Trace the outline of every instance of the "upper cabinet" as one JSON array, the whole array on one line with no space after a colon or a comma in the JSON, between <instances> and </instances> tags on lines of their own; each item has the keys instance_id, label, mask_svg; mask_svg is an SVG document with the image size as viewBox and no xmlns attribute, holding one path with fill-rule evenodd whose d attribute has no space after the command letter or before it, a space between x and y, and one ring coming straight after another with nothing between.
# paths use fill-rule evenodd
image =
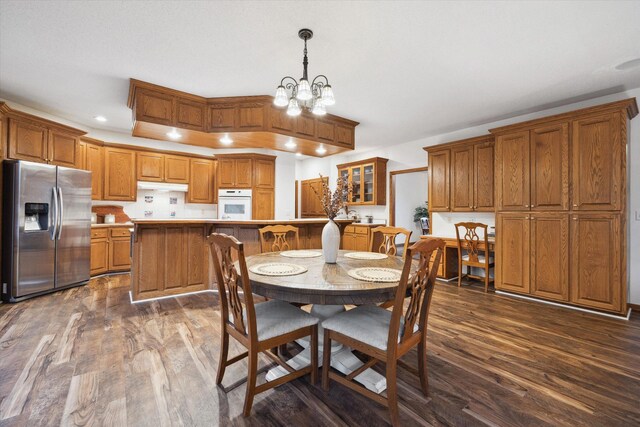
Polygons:
<instances>
[{"instance_id":1,"label":"upper cabinet","mask_svg":"<svg viewBox=\"0 0 640 427\"><path fill-rule=\"evenodd\" d=\"M445 212L494 211L494 147L493 136L484 136L454 142L432 147L423 148L428 152L429 175L429 211L434 212Z\"/></svg>"},{"instance_id":2,"label":"upper cabinet","mask_svg":"<svg viewBox=\"0 0 640 427\"><path fill-rule=\"evenodd\" d=\"M301 204L301 218L311 218L324 217L327 215L324 211L320 200L317 194L322 194L322 187L323 181L328 184L328 180L327 176L322 178L315 178L301 181L301 192L300 196Z\"/></svg>"},{"instance_id":3,"label":"upper cabinet","mask_svg":"<svg viewBox=\"0 0 640 427\"><path fill-rule=\"evenodd\" d=\"M220 158L218 162L218 184L220 188L250 188L252 185L252 159L240 158Z\"/></svg>"},{"instance_id":4,"label":"upper cabinet","mask_svg":"<svg viewBox=\"0 0 640 427\"><path fill-rule=\"evenodd\" d=\"M105 158L105 175L103 200L135 201L137 196L136 179L136 152L131 150L112 147L110 146L104 148Z\"/></svg>"},{"instance_id":5,"label":"upper cabinet","mask_svg":"<svg viewBox=\"0 0 640 427\"><path fill-rule=\"evenodd\" d=\"M51 164L73 168L82 166L82 158L80 153L79 138L85 132L33 116L9 110L9 126L7 158Z\"/></svg>"},{"instance_id":6,"label":"upper cabinet","mask_svg":"<svg viewBox=\"0 0 640 427\"><path fill-rule=\"evenodd\" d=\"M189 157L172 155L155 152L137 152L137 169L136 176L137 180L144 181L174 183L189 184Z\"/></svg>"},{"instance_id":7,"label":"upper cabinet","mask_svg":"<svg viewBox=\"0 0 640 427\"><path fill-rule=\"evenodd\" d=\"M190 161L189 157L165 154L164 156L165 168L165 172L164 181L168 183L179 183L186 184L190 182Z\"/></svg>"},{"instance_id":8,"label":"upper cabinet","mask_svg":"<svg viewBox=\"0 0 640 427\"><path fill-rule=\"evenodd\" d=\"M386 205L386 166L388 159L376 157L350 163L337 165L339 176L346 177L352 185L352 190L348 197L347 205Z\"/></svg>"},{"instance_id":9,"label":"upper cabinet","mask_svg":"<svg viewBox=\"0 0 640 427\"><path fill-rule=\"evenodd\" d=\"M190 158L190 183L186 201L189 203L203 203L208 204L217 203L216 174L217 161L197 158Z\"/></svg>"},{"instance_id":10,"label":"upper cabinet","mask_svg":"<svg viewBox=\"0 0 640 427\"><path fill-rule=\"evenodd\" d=\"M285 108L274 107L272 96L247 96L216 98L206 98L132 79L130 84L129 105L133 112L134 120L133 135L157 139L164 139L167 132L173 128L179 128L185 140L214 148L224 148L219 139L227 133L235 140L242 143L242 147L268 148L277 150L290 151L284 144L289 141L283 135L292 139L297 145L297 151L310 156L323 156L353 150L355 146L355 129L357 122L329 114L319 117L305 111L297 117L287 116ZM326 150L325 154L319 155L315 150L321 146Z\"/></svg>"},{"instance_id":11,"label":"upper cabinet","mask_svg":"<svg viewBox=\"0 0 640 427\"><path fill-rule=\"evenodd\" d=\"M103 142L84 137L80 140L80 148L81 164L80 168L90 171L92 174L92 200L101 200L103 197L104 175L104 149Z\"/></svg>"}]
</instances>

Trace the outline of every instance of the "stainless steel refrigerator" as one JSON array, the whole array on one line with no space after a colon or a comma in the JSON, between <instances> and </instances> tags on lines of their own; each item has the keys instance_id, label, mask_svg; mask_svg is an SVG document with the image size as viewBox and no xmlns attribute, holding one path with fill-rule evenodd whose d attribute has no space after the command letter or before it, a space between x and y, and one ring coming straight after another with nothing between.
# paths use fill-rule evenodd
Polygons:
<instances>
[{"instance_id":1,"label":"stainless steel refrigerator","mask_svg":"<svg viewBox=\"0 0 640 427\"><path fill-rule=\"evenodd\" d=\"M91 183L91 173L87 171L23 161L8 160L4 161L3 206L2 301L15 302L34 296L87 282L90 276Z\"/></svg>"}]
</instances>

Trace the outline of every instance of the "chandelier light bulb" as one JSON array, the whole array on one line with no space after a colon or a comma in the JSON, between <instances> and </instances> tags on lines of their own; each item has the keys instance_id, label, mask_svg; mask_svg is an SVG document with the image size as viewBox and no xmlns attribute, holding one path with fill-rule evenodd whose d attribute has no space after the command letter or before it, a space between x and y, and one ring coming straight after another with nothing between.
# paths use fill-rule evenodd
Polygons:
<instances>
[{"instance_id":1,"label":"chandelier light bulb","mask_svg":"<svg viewBox=\"0 0 640 427\"><path fill-rule=\"evenodd\" d=\"M300 79L298 86L298 90L296 96L298 100L305 101L311 99L313 95L309 84L308 80L304 79Z\"/></svg>"},{"instance_id":2,"label":"chandelier light bulb","mask_svg":"<svg viewBox=\"0 0 640 427\"><path fill-rule=\"evenodd\" d=\"M322 89L322 101L325 106L330 106L335 104L335 100L332 88L330 85L325 85Z\"/></svg>"},{"instance_id":3,"label":"chandelier light bulb","mask_svg":"<svg viewBox=\"0 0 640 427\"><path fill-rule=\"evenodd\" d=\"M287 110L287 115L292 116L297 116L301 114L301 109L296 98L290 98Z\"/></svg>"},{"instance_id":4,"label":"chandelier light bulb","mask_svg":"<svg viewBox=\"0 0 640 427\"><path fill-rule=\"evenodd\" d=\"M277 87L277 88L274 100L274 105L281 107L287 106L289 101L288 98L286 91L284 86L281 85Z\"/></svg>"},{"instance_id":5,"label":"chandelier light bulb","mask_svg":"<svg viewBox=\"0 0 640 427\"><path fill-rule=\"evenodd\" d=\"M315 115L321 116L326 114L326 109L323 102L321 98L317 98L314 100L312 112Z\"/></svg>"}]
</instances>

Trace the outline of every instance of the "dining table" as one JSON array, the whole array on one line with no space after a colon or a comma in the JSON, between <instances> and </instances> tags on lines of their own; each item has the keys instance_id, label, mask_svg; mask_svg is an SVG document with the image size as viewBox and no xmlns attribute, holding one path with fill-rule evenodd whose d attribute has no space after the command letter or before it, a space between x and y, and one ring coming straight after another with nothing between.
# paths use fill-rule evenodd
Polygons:
<instances>
[{"instance_id":1,"label":"dining table","mask_svg":"<svg viewBox=\"0 0 640 427\"><path fill-rule=\"evenodd\" d=\"M263 297L299 304L311 304L310 313L322 321L346 310L345 305L379 304L394 299L399 282L399 275L394 279L386 278L387 281L375 281L370 278L363 279L354 273L355 270L375 273L381 270L395 270L398 274L404 266L403 257L366 252L340 250L336 263L326 263L321 250L304 250L298 251L272 252L249 256L246 260L252 292ZM332 342L331 366L344 374L348 374L359 368L364 363L352 353L351 349ZM370 368L354 378L374 393L382 393L386 388L386 378ZM309 338L296 341L303 347L302 351L286 362L296 370L310 364ZM261 274L257 272L263 266L280 266L290 266L293 273L286 275L270 274ZM277 366L267 372L266 380L271 381L288 373L283 367ZM323 342L321 325L318 333L319 355L319 366L322 362ZM417 262L412 262L412 271L417 268Z\"/></svg>"}]
</instances>

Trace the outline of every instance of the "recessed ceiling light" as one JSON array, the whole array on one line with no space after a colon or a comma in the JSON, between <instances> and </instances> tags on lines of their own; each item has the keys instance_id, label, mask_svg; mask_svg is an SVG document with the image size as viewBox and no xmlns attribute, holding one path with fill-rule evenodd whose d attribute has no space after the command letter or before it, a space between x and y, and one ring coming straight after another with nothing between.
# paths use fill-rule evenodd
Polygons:
<instances>
[{"instance_id":1,"label":"recessed ceiling light","mask_svg":"<svg viewBox=\"0 0 640 427\"><path fill-rule=\"evenodd\" d=\"M640 58L636 58L622 63L618 65L615 67L617 70L624 71L639 67L640 67Z\"/></svg>"},{"instance_id":2,"label":"recessed ceiling light","mask_svg":"<svg viewBox=\"0 0 640 427\"><path fill-rule=\"evenodd\" d=\"M167 136L172 139L177 139L181 138L182 135L181 134L177 132L176 128L172 128L172 130L171 131L166 133Z\"/></svg>"},{"instance_id":3,"label":"recessed ceiling light","mask_svg":"<svg viewBox=\"0 0 640 427\"><path fill-rule=\"evenodd\" d=\"M101 122L106 122L107 120L107 118L103 116L99 115L94 117L95 120Z\"/></svg>"},{"instance_id":4,"label":"recessed ceiling light","mask_svg":"<svg viewBox=\"0 0 640 427\"><path fill-rule=\"evenodd\" d=\"M288 142L285 145L286 148L293 149L297 147L297 144L290 138Z\"/></svg>"},{"instance_id":5,"label":"recessed ceiling light","mask_svg":"<svg viewBox=\"0 0 640 427\"><path fill-rule=\"evenodd\" d=\"M220 143L224 144L225 145L229 145L233 143L233 139L227 134L226 134L221 138L219 139Z\"/></svg>"},{"instance_id":6,"label":"recessed ceiling light","mask_svg":"<svg viewBox=\"0 0 640 427\"><path fill-rule=\"evenodd\" d=\"M321 155L325 154L327 150L325 149L323 145L321 145L316 150L315 149L316 153Z\"/></svg>"},{"instance_id":7,"label":"recessed ceiling light","mask_svg":"<svg viewBox=\"0 0 640 427\"><path fill-rule=\"evenodd\" d=\"M296 152L296 157L302 157L302 155L299 151L297 154Z\"/></svg>"}]
</instances>

